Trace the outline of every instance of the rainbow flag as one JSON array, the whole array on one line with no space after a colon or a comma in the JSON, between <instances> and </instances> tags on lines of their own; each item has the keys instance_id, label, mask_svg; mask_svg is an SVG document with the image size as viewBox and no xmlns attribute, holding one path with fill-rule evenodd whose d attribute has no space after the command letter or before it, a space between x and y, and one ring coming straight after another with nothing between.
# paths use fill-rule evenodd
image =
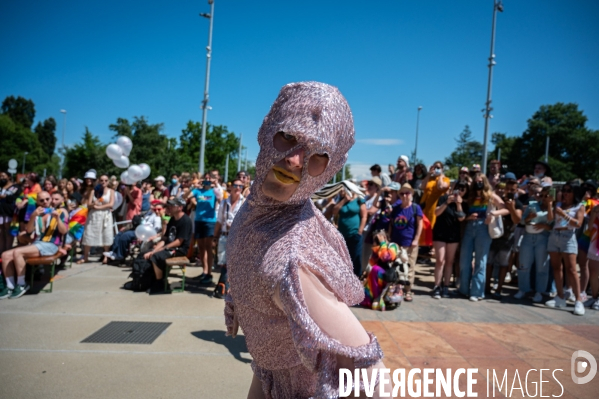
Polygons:
<instances>
[{"instance_id":1,"label":"rainbow flag","mask_svg":"<svg viewBox=\"0 0 599 399\"><path fill-rule=\"evenodd\" d=\"M88 210L87 206L82 206L77 208L70 213L69 224L69 233L73 236L75 240L81 240L84 230L86 221L88 214Z\"/></svg>"},{"instance_id":2,"label":"rainbow flag","mask_svg":"<svg viewBox=\"0 0 599 399\"><path fill-rule=\"evenodd\" d=\"M13 237L17 237L18 236L19 228L18 214L15 212L13 215L12 222L11 220L10 227L10 233Z\"/></svg>"},{"instance_id":3,"label":"rainbow flag","mask_svg":"<svg viewBox=\"0 0 599 399\"><path fill-rule=\"evenodd\" d=\"M31 216L36 209L37 207L37 193L27 194L27 200L26 211L24 219L25 222L28 222L30 220Z\"/></svg>"},{"instance_id":4,"label":"rainbow flag","mask_svg":"<svg viewBox=\"0 0 599 399\"><path fill-rule=\"evenodd\" d=\"M384 280L385 270L381 267L377 265L373 265L370 272L365 281L364 288L365 297L361 304L363 306L371 308L375 300L379 298L386 284Z\"/></svg>"}]
</instances>

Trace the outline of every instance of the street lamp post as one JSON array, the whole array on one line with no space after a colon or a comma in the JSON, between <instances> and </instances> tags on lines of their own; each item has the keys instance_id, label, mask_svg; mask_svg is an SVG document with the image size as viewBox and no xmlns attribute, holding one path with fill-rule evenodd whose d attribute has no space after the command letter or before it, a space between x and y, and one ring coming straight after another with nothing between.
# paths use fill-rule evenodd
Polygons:
<instances>
[{"instance_id":1,"label":"street lamp post","mask_svg":"<svg viewBox=\"0 0 599 399\"><path fill-rule=\"evenodd\" d=\"M63 123L62 142L62 146L61 146L63 153L61 154L62 156L59 173L59 179L62 179L62 175L65 159L65 153L64 155L65 147L65 141L66 121L66 117L67 111L63 109L59 110L63 115Z\"/></svg>"},{"instance_id":2,"label":"street lamp post","mask_svg":"<svg viewBox=\"0 0 599 399\"><path fill-rule=\"evenodd\" d=\"M26 156L28 153L29 152L24 152L23 159L22 174L25 174Z\"/></svg>"},{"instance_id":3,"label":"street lamp post","mask_svg":"<svg viewBox=\"0 0 599 399\"><path fill-rule=\"evenodd\" d=\"M420 112L423 107L419 105L417 115L416 135L415 143L414 158L412 161L412 162L416 162L417 156L418 137L419 127L419 118Z\"/></svg>"},{"instance_id":4,"label":"street lamp post","mask_svg":"<svg viewBox=\"0 0 599 399\"><path fill-rule=\"evenodd\" d=\"M238 159L237 170L238 174L241 170L241 166L242 148L242 133L240 133L239 142Z\"/></svg>"},{"instance_id":5,"label":"street lamp post","mask_svg":"<svg viewBox=\"0 0 599 399\"><path fill-rule=\"evenodd\" d=\"M211 49L213 27L214 5L214 0L207 0L211 7L210 14L202 13L198 15L210 19L209 27L208 46L206 47L207 53L206 55L207 61L205 83L204 99L200 108L203 110L201 140L200 150L199 169L200 175L204 174L205 143L206 135L207 111L212 108L208 106L209 98L209 81L210 75Z\"/></svg>"},{"instance_id":6,"label":"street lamp post","mask_svg":"<svg viewBox=\"0 0 599 399\"><path fill-rule=\"evenodd\" d=\"M228 177L229 163L229 154L228 152L226 158L224 179L225 185L228 181Z\"/></svg>"},{"instance_id":7,"label":"street lamp post","mask_svg":"<svg viewBox=\"0 0 599 399\"><path fill-rule=\"evenodd\" d=\"M501 0L494 0L492 27L491 46L488 68L489 68L487 94L486 107L483 109L485 121L484 133L483 154L482 169L482 173L486 175L487 165L487 157L488 135L489 119L492 118L491 112L493 108L491 107L492 79L492 67L496 64L495 59L494 47L495 45L495 31L497 11L503 12L503 5Z\"/></svg>"}]
</instances>

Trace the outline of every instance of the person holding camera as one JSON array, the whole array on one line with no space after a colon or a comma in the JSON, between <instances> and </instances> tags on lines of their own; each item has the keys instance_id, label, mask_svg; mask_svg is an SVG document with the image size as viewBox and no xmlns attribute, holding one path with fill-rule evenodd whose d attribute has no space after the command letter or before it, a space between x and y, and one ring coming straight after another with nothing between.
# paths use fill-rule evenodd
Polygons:
<instances>
[{"instance_id":1,"label":"person holding camera","mask_svg":"<svg viewBox=\"0 0 599 399\"><path fill-rule=\"evenodd\" d=\"M437 216L435 211L440 197L447 192L450 186L450 179L444 175L443 169L443 165L440 161L436 161L429 169L429 174L425 177L420 186L423 193L419 204L423 205L423 214L429 219L431 228L434 228Z\"/></svg>"},{"instance_id":2,"label":"person holding camera","mask_svg":"<svg viewBox=\"0 0 599 399\"><path fill-rule=\"evenodd\" d=\"M550 226L547 219L549 207L550 209L555 196L555 189L548 188L544 190L539 184L532 184L529 188L528 204L526 209L522 216L522 220L525 225L525 229L522 238L519 255L518 285L519 291L513 297L519 299L523 298L531 289L530 275L533 262L535 265L535 280L536 292L533 298L533 302L537 303L541 302L543 298L542 293L546 291L549 277L549 259L547 248Z\"/></svg>"},{"instance_id":3,"label":"person holding camera","mask_svg":"<svg viewBox=\"0 0 599 399\"><path fill-rule=\"evenodd\" d=\"M568 280L571 285L575 299L574 315L584 315L585 309L581 300L580 285L578 275L576 258L578 253L578 249L575 232L583 223L585 211L579 192L575 192L573 183L566 183L561 189L561 202L556 203L555 209L548 207L548 222L554 222L548 241L548 250L558 295L546 302L546 306L561 308L565 307L568 298L564 297L562 262L565 266ZM553 198L550 198L552 206Z\"/></svg>"},{"instance_id":4,"label":"person holding camera","mask_svg":"<svg viewBox=\"0 0 599 399\"><path fill-rule=\"evenodd\" d=\"M455 184L453 192L440 197L435 212L437 219L433 232L433 244L436 259L434 275L434 286L432 294L433 298L438 299L449 296L448 288L450 283L454 259L461 237L461 222L465 219L466 215L463 208L468 206L463 199L466 195L468 189L467 182L460 181ZM441 283L444 277L444 284Z\"/></svg>"},{"instance_id":5,"label":"person holding camera","mask_svg":"<svg viewBox=\"0 0 599 399\"><path fill-rule=\"evenodd\" d=\"M506 173L507 180L496 184L497 193L505 203L505 208L509 213L502 215L503 230L504 232L502 236L492 240L487 262L487 291L490 291L490 284L494 267L499 267L498 280L497 288L493 296L498 299L501 299L501 293L507 272L509 271L513 260L512 254L514 249L516 236L515 232L516 228L522 217L523 205L515 196L518 190L518 183L513 173Z\"/></svg>"}]
</instances>

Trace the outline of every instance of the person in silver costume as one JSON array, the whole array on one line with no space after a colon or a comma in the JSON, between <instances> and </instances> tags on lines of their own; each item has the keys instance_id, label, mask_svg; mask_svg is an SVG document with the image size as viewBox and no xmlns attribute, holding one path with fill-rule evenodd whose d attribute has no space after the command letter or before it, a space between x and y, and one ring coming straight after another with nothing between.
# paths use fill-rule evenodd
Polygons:
<instances>
[{"instance_id":1,"label":"person in silver costume","mask_svg":"<svg viewBox=\"0 0 599 399\"><path fill-rule=\"evenodd\" d=\"M374 335L365 331L348 307L361 302L364 296L363 286L354 274L348 251L341 235L313 204L309 197L330 180L345 164L348 152L354 143L353 118L348 104L337 88L319 82L301 82L284 85L257 133L260 150L256 164L256 176L249 196L231 226L227 247L230 285L230 295L226 297L225 314L228 335L235 336L239 327L243 329L249 351L253 357L252 368L254 375L248 398L334 398L339 396L339 368L384 368L382 361L383 353Z\"/></svg>"}]
</instances>

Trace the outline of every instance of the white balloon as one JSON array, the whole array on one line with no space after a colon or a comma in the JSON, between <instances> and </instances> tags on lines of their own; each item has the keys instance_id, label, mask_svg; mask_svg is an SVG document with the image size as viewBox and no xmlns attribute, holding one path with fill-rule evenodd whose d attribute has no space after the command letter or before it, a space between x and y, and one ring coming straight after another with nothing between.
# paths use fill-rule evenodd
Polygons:
<instances>
[{"instance_id":1,"label":"white balloon","mask_svg":"<svg viewBox=\"0 0 599 399\"><path fill-rule=\"evenodd\" d=\"M142 163L138 165L141 168L142 172L142 177L139 179L141 180L145 179L149 177L151 173L151 170L148 164Z\"/></svg>"},{"instance_id":2,"label":"white balloon","mask_svg":"<svg viewBox=\"0 0 599 399\"><path fill-rule=\"evenodd\" d=\"M113 160L116 160L123 156L123 151L121 147L116 144L109 144L106 148L106 153L109 158Z\"/></svg>"},{"instance_id":3,"label":"white balloon","mask_svg":"<svg viewBox=\"0 0 599 399\"><path fill-rule=\"evenodd\" d=\"M115 191L114 196L114 200L113 211L119 208L123 202L123 197L121 193L117 191Z\"/></svg>"},{"instance_id":4,"label":"white balloon","mask_svg":"<svg viewBox=\"0 0 599 399\"><path fill-rule=\"evenodd\" d=\"M129 160L127 156L122 155L120 158L116 159L113 160L113 161L115 165L116 166L120 168L127 168L129 165Z\"/></svg>"},{"instance_id":5,"label":"white balloon","mask_svg":"<svg viewBox=\"0 0 599 399\"><path fill-rule=\"evenodd\" d=\"M138 181L142 179L143 174L143 170L137 165L130 165L128 169L128 174L130 178L136 181Z\"/></svg>"},{"instance_id":6,"label":"white balloon","mask_svg":"<svg viewBox=\"0 0 599 399\"><path fill-rule=\"evenodd\" d=\"M18 164L16 160L14 159L10 159L8 163L9 168L13 169L17 169L16 168Z\"/></svg>"},{"instance_id":7,"label":"white balloon","mask_svg":"<svg viewBox=\"0 0 599 399\"><path fill-rule=\"evenodd\" d=\"M136 237L140 240L142 241L146 241L151 237L155 235L156 235L156 233L152 227L148 225L144 224L140 224L135 230Z\"/></svg>"},{"instance_id":8,"label":"white balloon","mask_svg":"<svg viewBox=\"0 0 599 399\"><path fill-rule=\"evenodd\" d=\"M129 156L132 148L132 143L131 139L125 136L121 136L117 138L117 145L122 149L125 156Z\"/></svg>"}]
</instances>

